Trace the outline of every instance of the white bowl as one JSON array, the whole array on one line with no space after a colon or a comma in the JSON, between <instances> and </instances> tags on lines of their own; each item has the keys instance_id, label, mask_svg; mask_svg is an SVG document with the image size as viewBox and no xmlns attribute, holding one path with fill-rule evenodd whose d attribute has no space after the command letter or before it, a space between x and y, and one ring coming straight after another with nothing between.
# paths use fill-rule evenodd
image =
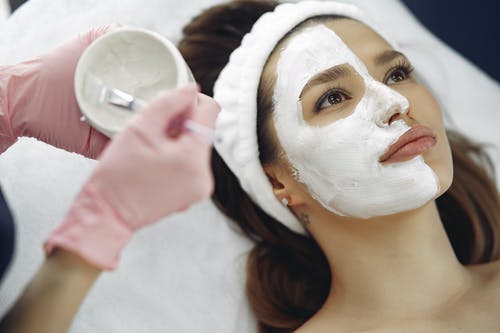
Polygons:
<instances>
[{"instance_id":1,"label":"white bowl","mask_svg":"<svg viewBox=\"0 0 500 333\"><path fill-rule=\"evenodd\" d=\"M189 69L177 48L168 40L157 33L139 28L121 27L102 36L92 43L84 52L80 58L76 68L74 85L76 98L80 108L87 122L99 131L110 137L120 131L129 119L133 116L134 112L108 104L99 103L98 93L100 89L98 86L91 84L93 89L89 89L89 83L93 76L102 82L104 86L120 90L136 97L146 102L150 102L156 96L163 91L183 86L194 80Z\"/></svg>"}]
</instances>

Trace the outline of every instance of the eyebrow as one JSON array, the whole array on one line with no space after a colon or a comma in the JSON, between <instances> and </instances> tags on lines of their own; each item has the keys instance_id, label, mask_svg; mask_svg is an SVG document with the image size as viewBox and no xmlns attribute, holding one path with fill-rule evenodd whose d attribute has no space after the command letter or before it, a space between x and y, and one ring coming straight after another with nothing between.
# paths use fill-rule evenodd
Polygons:
<instances>
[{"instance_id":1,"label":"eyebrow","mask_svg":"<svg viewBox=\"0 0 500 333\"><path fill-rule=\"evenodd\" d=\"M345 64L341 64L327 69L315 75L307 82L302 91L299 97L301 98L312 86L318 85L340 79L349 75L353 72Z\"/></svg>"},{"instance_id":2,"label":"eyebrow","mask_svg":"<svg viewBox=\"0 0 500 333\"><path fill-rule=\"evenodd\" d=\"M388 63L395 59L395 58L402 57L406 58L406 56L402 53L398 51L394 50L387 50L375 57L375 65L383 65Z\"/></svg>"}]
</instances>

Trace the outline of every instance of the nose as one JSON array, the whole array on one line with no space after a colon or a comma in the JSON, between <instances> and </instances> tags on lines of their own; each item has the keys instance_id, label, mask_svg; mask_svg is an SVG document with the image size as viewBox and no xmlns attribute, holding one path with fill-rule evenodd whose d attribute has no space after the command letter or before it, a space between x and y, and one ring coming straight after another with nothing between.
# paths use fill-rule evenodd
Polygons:
<instances>
[{"instance_id":1,"label":"nose","mask_svg":"<svg viewBox=\"0 0 500 333\"><path fill-rule=\"evenodd\" d=\"M399 112L395 113L389 118L389 119L387 123L390 126L392 122L393 122L401 118L401 113Z\"/></svg>"},{"instance_id":2,"label":"nose","mask_svg":"<svg viewBox=\"0 0 500 333\"><path fill-rule=\"evenodd\" d=\"M399 119L408 112L409 106L409 100L395 90L380 82L373 80L367 84L369 92L373 101L375 121L378 127L383 127L388 126L393 122Z\"/></svg>"}]
</instances>

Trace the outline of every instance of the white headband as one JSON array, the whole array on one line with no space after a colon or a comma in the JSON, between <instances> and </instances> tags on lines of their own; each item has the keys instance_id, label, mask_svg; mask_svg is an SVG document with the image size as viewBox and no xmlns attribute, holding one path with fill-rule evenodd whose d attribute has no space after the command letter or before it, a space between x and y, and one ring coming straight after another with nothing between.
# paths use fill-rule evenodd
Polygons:
<instances>
[{"instance_id":1,"label":"white headband","mask_svg":"<svg viewBox=\"0 0 500 333\"><path fill-rule=\"evenodd\" d=\"M260 163L257 136L257 94L261 75L267 60L278 43L290 30L309 18L325 15L340 15L352 18L369 24L367 20L357 7L349 4L335 2L305 1L294 4L287 3L278 5L273 12L266 13L259 18L253 26L251 31L245 35L240 46L232 52L229 62L221 72L214 86L214 97L221 106L221 110L216 121L216 130L217 136L223 138L215 146L216 150L239 180L242 187L255 203L259 206L268 214L295 232L306 235L305 229L288 208L281 204L274 194L271 185Z\"/></svg>"}]
</instances>

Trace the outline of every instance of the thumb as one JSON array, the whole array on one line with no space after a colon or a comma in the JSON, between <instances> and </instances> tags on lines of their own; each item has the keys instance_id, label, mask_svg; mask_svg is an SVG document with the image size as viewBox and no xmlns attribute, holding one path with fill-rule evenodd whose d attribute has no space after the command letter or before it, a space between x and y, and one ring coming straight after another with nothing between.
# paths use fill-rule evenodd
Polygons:
<instances>
[{"instance_id":1,"label":"thumb","mask_svg":"<svg viewBox=\"0 0 500 333\"><path fill-rule=\"evenodd\" d=\"M112 23L110 24L101 26L79 34L79 39L83 45L83 46L87 46L103 35L107 33L118 29L122 27L123 25L119 23Z\"/></svg>"}]
</instances>

